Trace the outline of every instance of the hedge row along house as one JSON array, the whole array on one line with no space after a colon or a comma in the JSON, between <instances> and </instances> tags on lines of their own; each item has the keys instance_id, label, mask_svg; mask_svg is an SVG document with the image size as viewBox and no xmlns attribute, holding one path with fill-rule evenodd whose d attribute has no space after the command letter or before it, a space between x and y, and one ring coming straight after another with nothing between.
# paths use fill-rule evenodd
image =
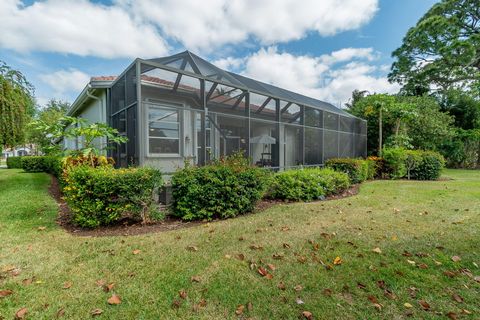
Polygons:
<instances>
[{"instance_id":1,"label":"hedge row along house","mask_svg":"<svg viewBox=\"0 0 480 320\"><path fill-rule=\"evenodd\" d=\"M119 77L93 77L69 110L68 115L86 118L93 122L106 122L128 138L128 142L109 151L118 166L143 165L158 167L164 172L172 172L188 159L200 166L213 159L239 151L243 152L258 166L280 169L301 166L321 166L327 159L337 157L366 157L366 121L355 117L331 104L221 69L192 53L187 51L172 56L148 60L136 59ZM66 148L75 148L79 141L64 141Z\"/></svg>"}]
</instances>

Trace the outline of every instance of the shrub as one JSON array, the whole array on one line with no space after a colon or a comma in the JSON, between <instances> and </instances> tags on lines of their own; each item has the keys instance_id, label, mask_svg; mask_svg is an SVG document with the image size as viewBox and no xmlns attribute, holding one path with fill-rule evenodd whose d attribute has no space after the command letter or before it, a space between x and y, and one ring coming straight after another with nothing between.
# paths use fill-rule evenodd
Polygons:
<instances>
[{"instance_id":1,"label":"shrub","mask_svg":"<svg viewBox=\"0 0 480 320\"><path fill-rule=\"evenodd\" d=\"M442 170L445 165L445 161L442 155L436 152L432 151L421 151L421 160L416 167L412 169L411 174L411 178L418 180L435 180L439 178Z\"/></svg>"},{"instance_id":2,"label":"shrub","mask_svg":"<svg viewBox=\"0 0 480 320\"><path fill-rule=\"evenodd\" d=\"M398 179L403 178L407 174L406 161L407 156L406 154L406 150L402 148L385 148L383 151L383 157L385 166L384 167L384 172L387 178Z\"/></svg>"},{"instance_id":3,"label":"shrub","mask_svg":"<svg viewBox=\"0 0 480 320\"><path fill-rule=\"evenodd\" d=\"M385 161L386 173L392 178L396 179L405 177L409 179L422 180L434 180L438 179L445 164L444 159L442 155L434 151L412 150L407 150L399 148L392 148L390 149L385 149L383 153Z\"/></svg>"},{"instance_id":4,"label":"shrub","mask_svg":"<svg viewBox=\"0 0 480 320\"><path fill-rule=\"evenodd\" d=\"M6 161L7 167L10 169L21 169L22 167L22 157L18 156L19 157L8 157Z\"/></svg>"},{"instance_id":5,"label":"shrub","mask_svg":"<svg viewBox=\"0 0 480 320\"><path fill-rule=\"evenodd\" d=\"M270 195L272 198L297 201L301 200L303 201L322 200L326 196L339 193L348 188L350 184L348 174L335 171L329 168L305 168L296 170L288 170L275 174Z\"/></svg>"},{"instance_id":6,"label":"shrub","mask_svg":"<svg viewBox=\"0 0 480 320\"><path fill-rule=\"evenodd\" d=\"M269 185L271 173L266 170L249 165L248 160L243 158L240 154L236 154L202 167L191 166L187 164L173 175L171 180L173 201L172 206L173 214L185 220L191 220L233 217L253 210L256 204L264 195Z\"/></svg>"},{"instance_id":7,"label":"shrub","mask_svg":"<svg viewBox=\"0 0 480 320\"><path fill-rule=\"evenodd\" d=\"M82 165L69 168L65 181L66 185L63 190L65 199L73 212L73 223L83 227L94 227L110 224L124 217L128 217L146 222L156 214L152 195L155 189L160 186L162 180L160 172L156 169L144 168L115 169L109 165L96 168Z\"/></svg>"},{"instance_id":8,"label":"shrub","mask_svg":"<svg viewBox=\"0 0 480 320\"><path fill-rule=\"evenodd\" d=\"M383 158L375 156L369 156L367 159L369 166L369 178L367 179L382 178L383 176L384 169L385 165L385 162Z\"/></svg>"},{"instance_id":9,"label":"shrub","mask_svg":"<svg viewBox=\"0 0 480 320\"><path fill-rule=\"evenodd\" d=\"M344 158L334 158L326 161L326 167L329 167L337 171L347 173L352 183L360 183L368 179L370 175L375 175L369 170L374 170L369 165L368 161L360 159Z\"/></svg>"}]
</instances>

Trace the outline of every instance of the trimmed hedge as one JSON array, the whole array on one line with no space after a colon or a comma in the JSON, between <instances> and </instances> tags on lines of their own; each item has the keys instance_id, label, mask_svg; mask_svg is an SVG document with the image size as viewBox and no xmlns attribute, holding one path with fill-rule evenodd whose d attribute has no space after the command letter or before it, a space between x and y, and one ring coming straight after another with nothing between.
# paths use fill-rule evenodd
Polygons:
<instances>
[{"instance_id":1,"label":"trimmed hedge","mask_svg":"<svg viewBox=\"0 0 480 320\"><path fill-rule=\"evenodd\" d=\"M159 210L154 206L153 193L162 183L161 173L157 169L145 168L114 169L111 165L94 168L84 165L70 168L65 180L66 185L63 189L64 197L73 212L73 222L79 226L92 228L102 225L107 225L126 217L138 220L147 221L157 214Z\"/></svg>"},{"instance_id":2,"label":"trimmed hedge","mask_svg":"<svg viewBox=\"0 0 480 320\"><path fill-rule=\"evenodd\" d=\"M368 179L372 178L376 175L375 170L374 164L367 160L360 159L344 158L334 158L327 160L325 166L333 169L337 171L346 173L349 177L351 182L355 184L360 183Z\"/></svg>"},{"instance_id":3,"label":"trimmed hedge","mask_svg":"<svg viewBox=\"0 0 480 320\"><path fill-rule=\"evenodd\" d=\"M50 156L26 156L22 158L22 168L27 172L46 172L58 177L61 175L62 169L62 160L60 157Z\"/></svg>"},{"instance_id":4,"label":"trimmed hedge","mask_svg":"<svg viewBox=\"0 0 480 320\"><path fill-rule=\"evenodd\" d=\"M17 156L15 157L11 156L13 157L8 157L6 161L7 167L7 168L12 169L22 169L22 158L24 157Z\"/></svg>"},{"instance_id":5,"label":"trimmed hedge","mask_svg":"<svg viewBox=\"0 0 480 320\"><path fill-rule=\"evenodd\" d=\"M326 196L339 193L347 189L350 185L350 181L348 175L342 172L338 172L329 168L306 168L295 170L288 170L275 174L270 193L270 197L277 199L296 201L304 201L323 200Z\"/></svg>"},{"instance_id":6,"label":"trimmed hedge","mask_svg":"<svg viewBox=\"0 0 480 320\"><path fill-rule=\"evenodd\" d=\"M444 167L445 161L442 155L434 151L412 150L408 150L400 148L386 148L383 152L385 176L394 179L404 178L418 180L435 180L440 177L441 171Z\"/></svg>"},{"instance_id":7,"label":"trimmed hedge","mask_svg":"<svg viewBox=\"0 0 480 320\"><path fill-rule=\"evenodd\" d=\"M200 167L188 165L174 173L171 180L173 201L172 205L173 215L186 220L210 220L214 218L227 218L236 216L253 210L256 204L264 195L268 188L271 174L266 170L249 165L248 160L237 154L215 162L209 165Z\"/></svg>"}]
</instances>

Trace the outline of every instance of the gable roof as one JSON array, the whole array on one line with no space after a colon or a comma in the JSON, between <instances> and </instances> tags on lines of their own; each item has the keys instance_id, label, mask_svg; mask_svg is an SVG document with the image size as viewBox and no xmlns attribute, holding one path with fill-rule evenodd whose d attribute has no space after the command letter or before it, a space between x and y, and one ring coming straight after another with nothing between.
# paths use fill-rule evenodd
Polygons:
<instances>
[{"instance_id":1,"label":"gable roof","mask_svg":"<svg viewBox=\"0 0 480 320\"><path fill-rule=\"evenodd\" d=\"M172 68L197 74L212 81L219 80L226 84L229 84L235 87L245 88L267 96L273 96L281 99L299 104L304 105L349 117L355 117L341 109L336 107L330 103L313 98L260 81L256 80L231 72L222 69L216 66L188 50L171 56L146 60Z\"/></svg>"}]
</instances>

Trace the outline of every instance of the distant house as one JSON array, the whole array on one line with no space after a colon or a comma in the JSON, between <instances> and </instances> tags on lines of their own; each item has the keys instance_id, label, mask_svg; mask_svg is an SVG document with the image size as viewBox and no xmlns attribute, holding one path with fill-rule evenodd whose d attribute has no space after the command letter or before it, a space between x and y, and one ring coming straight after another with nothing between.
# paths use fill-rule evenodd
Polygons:
<instances>
[{"instance_id":1,"label":"distant house","mask_svg":"<svg viewBox=\"0 0 480 320\"><path fill-rule=\"evenodd\" d=\"M6 158L14 156L23 156L32 155L33 153L33 145L28 145L30 146L21 146L14 148L7 148L3 150L2 151L2 158Z\"/></svg>"},{"instance_id":2,"label":"distant house","mask_svg":"<svg viewBox=\"0 0 480 320\"><path fill-rule=\"evenodd\" d=\"M150 165L162 168L164 172L170 172L183 165L185 159L190 159L200 165L207 163L211 158L216 158L240 151L251 158L252 162L260 166L279 168L322 165L327 159L335 157L366 157L366 122L328 103L223 70L190 52L186 51L172 56L147 60L137 59L117 77L93 77L74 102L68 114L88 119L94 122L106 122L128 138L128 142L108 152L115 159L118 166L141 165ZM75 148L80 141L65 141L66 148Z\"/></svg>"}]
</instances>

